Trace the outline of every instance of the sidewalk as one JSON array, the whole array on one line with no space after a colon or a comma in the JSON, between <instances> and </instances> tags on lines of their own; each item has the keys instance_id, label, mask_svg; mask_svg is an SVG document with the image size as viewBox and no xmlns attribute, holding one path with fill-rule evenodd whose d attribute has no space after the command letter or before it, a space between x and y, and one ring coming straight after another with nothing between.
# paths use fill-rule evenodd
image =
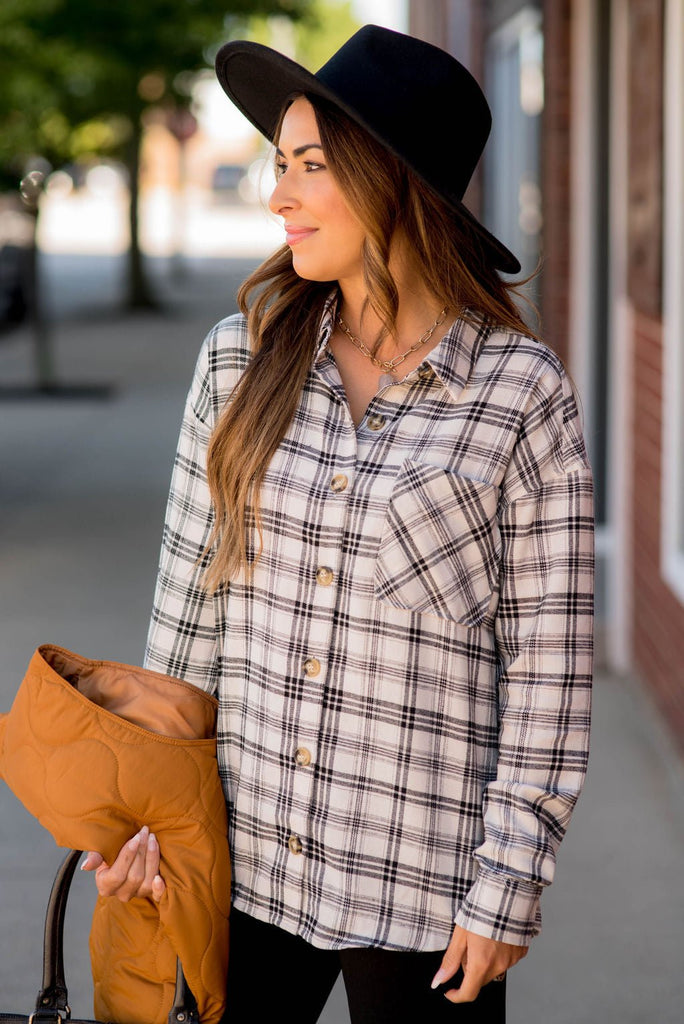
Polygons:
<instances>
[{"instance_id":1,"label":"sidewalk","mask_svg":"<svg viewBox=\"0 0 684 1024\"><path fill-rule=\"evenodd\" d=\"M194 261L185 284L159 284L169 303L167 315L123 316L115 310L120 266L116 259L50 258L48 266L57 311L56 362L63 381L112 384L108 399L26 398L0 401L0 711L7 711L35 646L53 641L87 655L141 663L151 602L167 490L183 402L202 337L215 321L233 311L235 286L252 264L246 260ZM544 932L509 979L510 1024L679 1024L684 1003L681 950L684 946L684 826L681 766L652 707L636 682L598 673L591 764L586 788L559 856L558 878L543 900ZM40 982L42 917L52 875L62 855L45 831L24 811L5 786L0 786L0 1009L29 1012ZM86 935L93 885L83 876L76 878L68 918L67 977L74 1016L89 1016L92 1010ZM29 373L28 331L0 337L0 386L27 381ZM347 1024L343 993L338 984L324 1013L323 1024ZM158 262L157 277L162 283L164 263Z\"/></svg>"}]
</instances>

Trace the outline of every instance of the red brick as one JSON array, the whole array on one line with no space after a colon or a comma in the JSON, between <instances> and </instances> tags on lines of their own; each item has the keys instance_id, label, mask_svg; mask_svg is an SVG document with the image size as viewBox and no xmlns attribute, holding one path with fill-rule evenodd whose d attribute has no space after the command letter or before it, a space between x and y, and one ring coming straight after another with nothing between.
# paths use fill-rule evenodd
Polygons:
<instances>
[{"instance_id":1,"label":"red brick","mask_svg":"<svg viewBox=\"0 0 684 1024\"><path fill-rule=\"evenodd\" d=\"M628 195L628 272L629 292L636 308L652 315L660 315L662 277L661 256L662 234L662 157L663 149L662 126L663 9L661 0L632 0L629 4L629 65L630 69L628 102L629 114L628 156L629 166Z\"/></svg>"}]
</instances>

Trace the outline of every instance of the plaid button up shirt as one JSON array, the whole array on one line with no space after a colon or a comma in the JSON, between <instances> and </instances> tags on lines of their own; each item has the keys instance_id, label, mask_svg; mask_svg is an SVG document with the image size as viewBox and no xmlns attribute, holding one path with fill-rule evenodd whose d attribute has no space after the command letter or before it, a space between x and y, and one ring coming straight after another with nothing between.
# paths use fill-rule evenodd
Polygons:
<instances>
[{"instance_id":1,"label":"plaid button up shirt","mask_svg":"<svg viewBox=\"0 0 684 1024\"><path fill-rule=\"evenodd\" d=\"M544 346L526 337L458 320L416 371L376 395L356 430L328 342L334 311L328 304L316 353L295 417L269 467L261 497L263 552L252 580L239 576L213 598L201 589L196 561L207 541L213 520L205 473L207 443L218 416L250 358L245 320L237 315L217 324L204 342L185 410L170 494L146 664L218 694L218 760L229 812L235 907L325 948L371 945L410 950L444 949L456 922L472 932L523 945L540 930L539 894L553 879L556 852L583 781L587 759L592 661L593 553L592 484L572 390L558 359Z\"/></svg>"}]
</instances>

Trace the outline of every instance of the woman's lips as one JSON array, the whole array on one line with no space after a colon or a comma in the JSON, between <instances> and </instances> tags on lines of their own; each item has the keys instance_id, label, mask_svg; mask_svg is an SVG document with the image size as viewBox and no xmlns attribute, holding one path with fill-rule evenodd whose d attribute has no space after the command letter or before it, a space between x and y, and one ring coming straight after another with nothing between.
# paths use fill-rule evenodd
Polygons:
<instances>
[{"instance_id":1,"label":"woman's lips","mask_svg":"<svg viewBox=\"0 0 684 1024\"><path fill-rule=\"evenodd\" d=\"M302 228L286 227L286 243L290 246L295 245L315 233L317 229L313 228Z\"/></svg>"}]
</instances>

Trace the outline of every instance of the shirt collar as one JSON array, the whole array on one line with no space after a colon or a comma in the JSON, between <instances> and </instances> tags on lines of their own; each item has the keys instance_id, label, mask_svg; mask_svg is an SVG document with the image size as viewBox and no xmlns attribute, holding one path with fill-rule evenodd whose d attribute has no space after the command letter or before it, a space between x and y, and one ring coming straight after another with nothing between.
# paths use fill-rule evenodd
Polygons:
<instances>
[{"instance_id":1,"label":"shirt collar","mask_svg":"<svg viewBox=\"0 0 684 1024\"><path fill-rule=\"evenodd\" d=\"M482 315L472 310L465 310L465 317L458 317L452 326L436 346L428 354L423 362L429 365L453 398L457 399L467 382L478 357L483 343L490 333L491 329ZM334 327L339 297L339 293L336 288L326 300L321 318L315 361L319 361L325 357L328 342Z\"/></svg>"},{"instance_id":2,"label":"shirt collar","mask_svg":"<svg viewBox=\"0 0 684 1024\"><path fill-rule=\"evenodd\" d=\"M339 296L340 295L336 287L330 294L326 300L324 305L319 328L319 338L316 350L315 359L316 362L320 361L325 355L328 342L334 328Z\"/></svg>"},{"instance_id":3,"label":"shirt collar","mask_svg":"<svg viewBox=\"0 0 684 1024\"><path fill-rule=\"evenodd\" d=\"M478 358L483 344L491 332L491 328L481 314L467 309L464 316L457 319L435 348L429 352L424 361L431 367L437 377L445 386L453 398L457 399L468 381Z\"/></svg>"}]
</instances>

